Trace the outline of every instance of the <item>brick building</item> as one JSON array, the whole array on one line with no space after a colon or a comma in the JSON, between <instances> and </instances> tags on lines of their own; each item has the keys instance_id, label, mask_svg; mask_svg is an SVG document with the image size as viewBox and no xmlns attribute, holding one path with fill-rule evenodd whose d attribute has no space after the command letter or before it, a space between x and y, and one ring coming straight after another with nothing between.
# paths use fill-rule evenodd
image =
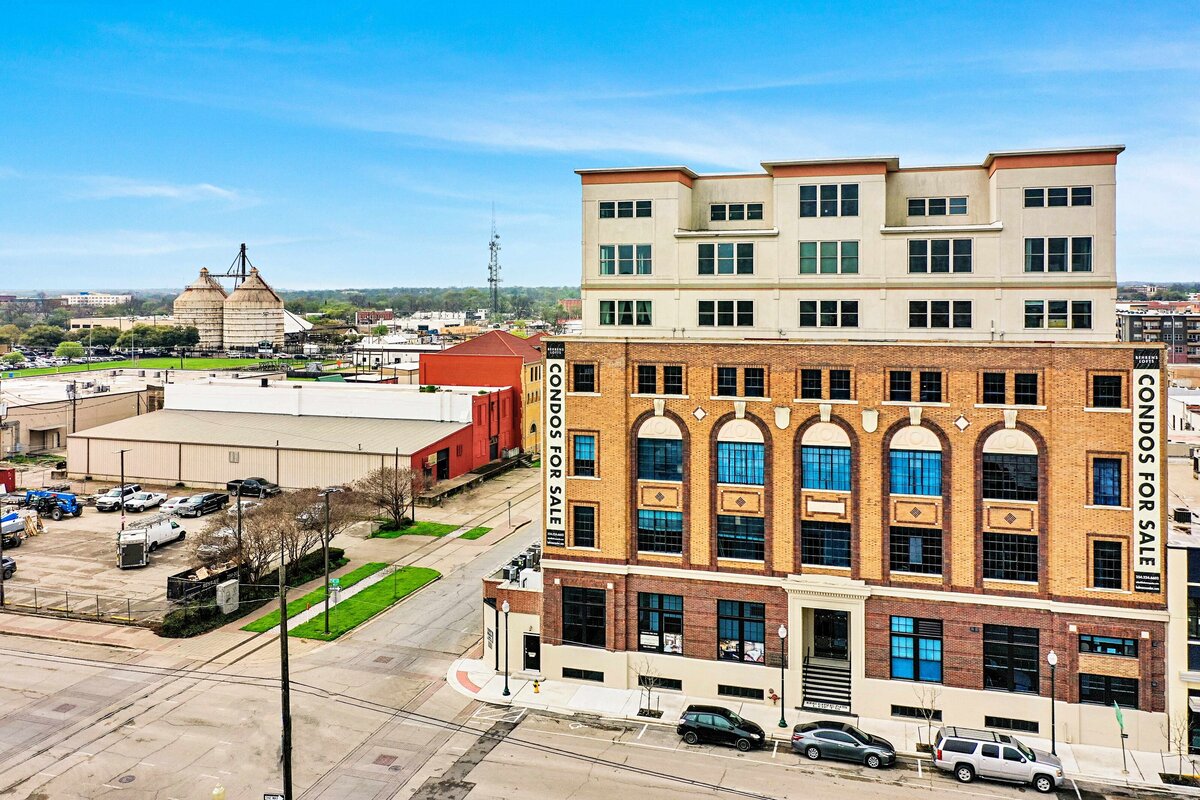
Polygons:
<instances>
[{"instance_id":1,"label":"brick building","mask_svg":"<svg viewBox=\"0 0 1200 800\"><path fill-rule=\"evenodd\" d=\"M547 496L541 667L544 674L632 687L647 665L688 695L767 700L780 689L780 624L788 627L786 697L790 707L882 717L917 715L931 686L947 722L1049 733L1049 651L1056 651L1059 736L1079 741L1108 737L1113 699L1125 707L1131 737L1147 746L1157 737L1165 700L1165 608L1162 561L1161 468L1134 467L1135 437L1156 457L1162 447L1161 400L1154 396L1144 414L1131 391L1164 378L1160 365L1135 372L1131 345L912 343L675 342L588 338L548 342ZM1157 364L1158 349L1138 353Z\"/></svg>"}]
</instances>

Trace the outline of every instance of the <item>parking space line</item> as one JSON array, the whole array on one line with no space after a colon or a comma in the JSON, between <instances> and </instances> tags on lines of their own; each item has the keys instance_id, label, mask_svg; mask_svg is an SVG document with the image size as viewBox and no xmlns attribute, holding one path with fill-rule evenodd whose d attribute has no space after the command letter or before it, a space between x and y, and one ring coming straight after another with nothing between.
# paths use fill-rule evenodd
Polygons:
<instances>
[{"instance_id":1,"label":"parking space line","mask_svg":"<svg viewBox=\"0 0 1200 800\"><path fill-rule=\"evenodd\" d=\"M774 743L772 754L772 759L777 758L778 750L779 743L777 739Z\"/></svg>"},{"instance_id":2,"label":"parking space line","mask_svg":"<svg viewBox=\"0 0 1200 800\"><path fill-rule=\"evenodd\" d=\"M636 738L640 740L646 732L648 728L648 724L644 724L641 730L638 734Z\"/></svg>"}]
</instances>

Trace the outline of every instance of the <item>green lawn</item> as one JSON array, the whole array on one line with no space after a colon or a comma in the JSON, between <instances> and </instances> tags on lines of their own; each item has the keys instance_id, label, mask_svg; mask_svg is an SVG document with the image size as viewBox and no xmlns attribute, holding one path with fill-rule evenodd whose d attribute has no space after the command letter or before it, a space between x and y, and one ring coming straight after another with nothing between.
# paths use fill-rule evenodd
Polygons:
<instances>
[{"instance_id":1,"label":"green lawn","mask_svg":"<svg viewBox=\"0 0 1200 800\"><path fill-rule=\"evenodd\" d=\"M442 537L462 526L425 521L414 523L414 524L402 530L379 531L374 534L374 538L391 539L411 535L421 535L437 537Z\"/></svg>"},{"instance_id":2,"label":"green lawn","mask_svg":"<svg viewBox=\"0 0 1200 800\"><path fill-rule=\"evenodd\" d=\"M180 358L139 358L136 362L129 360L76 364L59 367L30 368L14 371L17 377L123 368L154 369L180 368ZM184 358L183 363L185 369L218 369L259 364L265 360L255 358Z\"/></svg>"},{"instance_id":3,"label":"green lawn","mask_svg":"<svg viewBox=\"0 0 1200 800\"><path fill-rule=\"evenodd\" d=\"M387 563L377 562L368 562L339 578L339 584L343 590L387 567ZM287 613L290 618L318 604L323 603L325 596L324 585L317 589L287 604ZM265 632L279 625L280 617L278 608L244 626L242 630L253 632Z\"/></svg>"},{"instance_id":4,"label":"green lawn","mask_svg":"<svg viewBox=\"0 0 1200 800\"><path fill-rule=\"evenodd\" d=\"M331 609L329 623L330 633L325 635L323 617L319 615L292 629L288 634L297 637L327 641L335 639L384 610L416 590L441 577L439 572L430 568L406 566L399 569L394 576L388 576L339 603Z\"/></svg>"},{"instance_id":5,"label":"green lawn","mask_svg":"<svg viewBox=\"0 0 1200 800\"><path fill-rule=\"evenodd\" d=\"M480 526L472 529L460 537L461 539L474 540L483 536L490 532L492 528Z\"/></svg>"}]
</instances>

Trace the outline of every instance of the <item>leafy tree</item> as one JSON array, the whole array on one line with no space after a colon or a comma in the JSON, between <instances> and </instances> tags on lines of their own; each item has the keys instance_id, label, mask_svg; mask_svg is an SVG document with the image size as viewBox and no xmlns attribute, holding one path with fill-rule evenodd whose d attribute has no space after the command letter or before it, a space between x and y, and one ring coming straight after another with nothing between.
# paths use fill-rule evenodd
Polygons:
<instances>
[{"instance_id":1,"label":"leafy tree","mask_svg":"<svg viewBox=\"0 0 1200 800\"><path fill-rule=\"evenodd\" d=\"M9 366L15 366L24 363L25 358L22 353L16 351L5 354L1 360Z\"/></svg>"},{"instance_id":2,"label":"leafy tree","mask_svg":"<svg viewBox=\"0 0 1200 800\"><path fill-rule=\"evenodd\" d=\"M10 345L15 344L21 339L21 329L16 325L11 323L0 326L0 341Z\"/></svg>"},{"instance_id":3,"label":"leafy tree","mask_svg":"<svg viewBox=\"0 0 1200 800\"><path fill-rule=\"evenodd\" d=\"M380 324L372 327L371 332L372 335L377 337L386 335L389 330L387 326Z\"/></svg>"},{"instance_id":4,"label":"leafy tree","mask_svg":"<svg viewBox=\"0 0 1200 800\"><path fill-rule=\"evenodd\" d=\"M80 343L71 341L63 341L58 344L54 352L55 357L60 358L66 358L72 360L82 358L85 353L84 347Z\"/></svg>"},{"instance_id":5,"label":"leafy tree","mask_svg":"<svg viewBox=\"0 0 1200 800\"><path fill-rule=\"evenodd\" d=\"M30 347L43 348L51 348L56 346L65 338L65 331L61 328L43 324L36 324L27 329L22 337L22 343Z\"/></svg>"},{"instance_id":6,"label":"leafy tree","mask_svg":"<svg viewBox=\"0 0 1200 800\"><path fill-rule=\"evenodd\" d=\"M118 328L104 326L87 329L75 329L69 332L68 339L90 346L101 347L111 347L116 344L121 332Z\"/></svg>"}]
</instances>

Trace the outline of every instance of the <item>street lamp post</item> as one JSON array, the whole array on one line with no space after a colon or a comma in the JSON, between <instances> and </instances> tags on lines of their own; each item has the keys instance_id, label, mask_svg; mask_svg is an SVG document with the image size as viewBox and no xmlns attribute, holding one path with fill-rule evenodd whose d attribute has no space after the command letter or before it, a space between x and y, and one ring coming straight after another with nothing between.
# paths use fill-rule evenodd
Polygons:
<instances>
[{"instance_id":1,"label":"street lamp post","mask_svg":"<svg viewBox=\"0 0 1200 800\"><path fill-rule=\"evenodd\" d=\"M780 719L778 725L781 728L786 728L787 724L785 716L786 705L785 694L786 672L787 637L788 633L786 625L781 624L778 630L778 634L781 643L780 660L781 672L780 695Z\"/></svg>"},{"instance_id":2,"label":"street lamp post","mask_svg":"<svg viewBox=\"0 0 1200 800\"><path fill-rule=\"evenodd\" d=\"M509 613L511 609L510 604L507 599L503 601L501 609L504 615L505 659L505 680L502 695L506 697L510 695L509 685L508 681L509 677Z\"/></svg>"},{"instance_id":3,"label":"street lamp post","mask_svg":"<svg viewBox=\"0 0 1200 800\"><path fill-rule=\"evenodd\" d=\"M1058 661L1057 654L1052 650L1048 652L1046 659L1050 667L1051 711L1051 753L1057 756L1056 749L1056 668Z\"/></svg>"},{"instance_id":4,"label":"street lamp post","mask_svg":"<svg viewBox=\"0 0 1200 800\"><path fill-rule=\"evenodd\" d=\"M334 489L326 489L320 493L324 501L324 532L323 541L325 584L324 611L324 633L328 636L329 630L330 589L329 566L330 515L330 502L329 497Z\"/></svg>"},{"instance_id":5,"label":"street lamp post","mask_svg":"<svg viewBox=\"0 0 1200 800\"><path fill-rule=\"evenodd\" d=\"M120 465L120 494L119 498L120 508L120 523L122 532L125 528L126 519L125 508L125 471L124 467L125 459L125 453L130 451L130 449L119 449Z\"/></svg>"}]
</instances>

